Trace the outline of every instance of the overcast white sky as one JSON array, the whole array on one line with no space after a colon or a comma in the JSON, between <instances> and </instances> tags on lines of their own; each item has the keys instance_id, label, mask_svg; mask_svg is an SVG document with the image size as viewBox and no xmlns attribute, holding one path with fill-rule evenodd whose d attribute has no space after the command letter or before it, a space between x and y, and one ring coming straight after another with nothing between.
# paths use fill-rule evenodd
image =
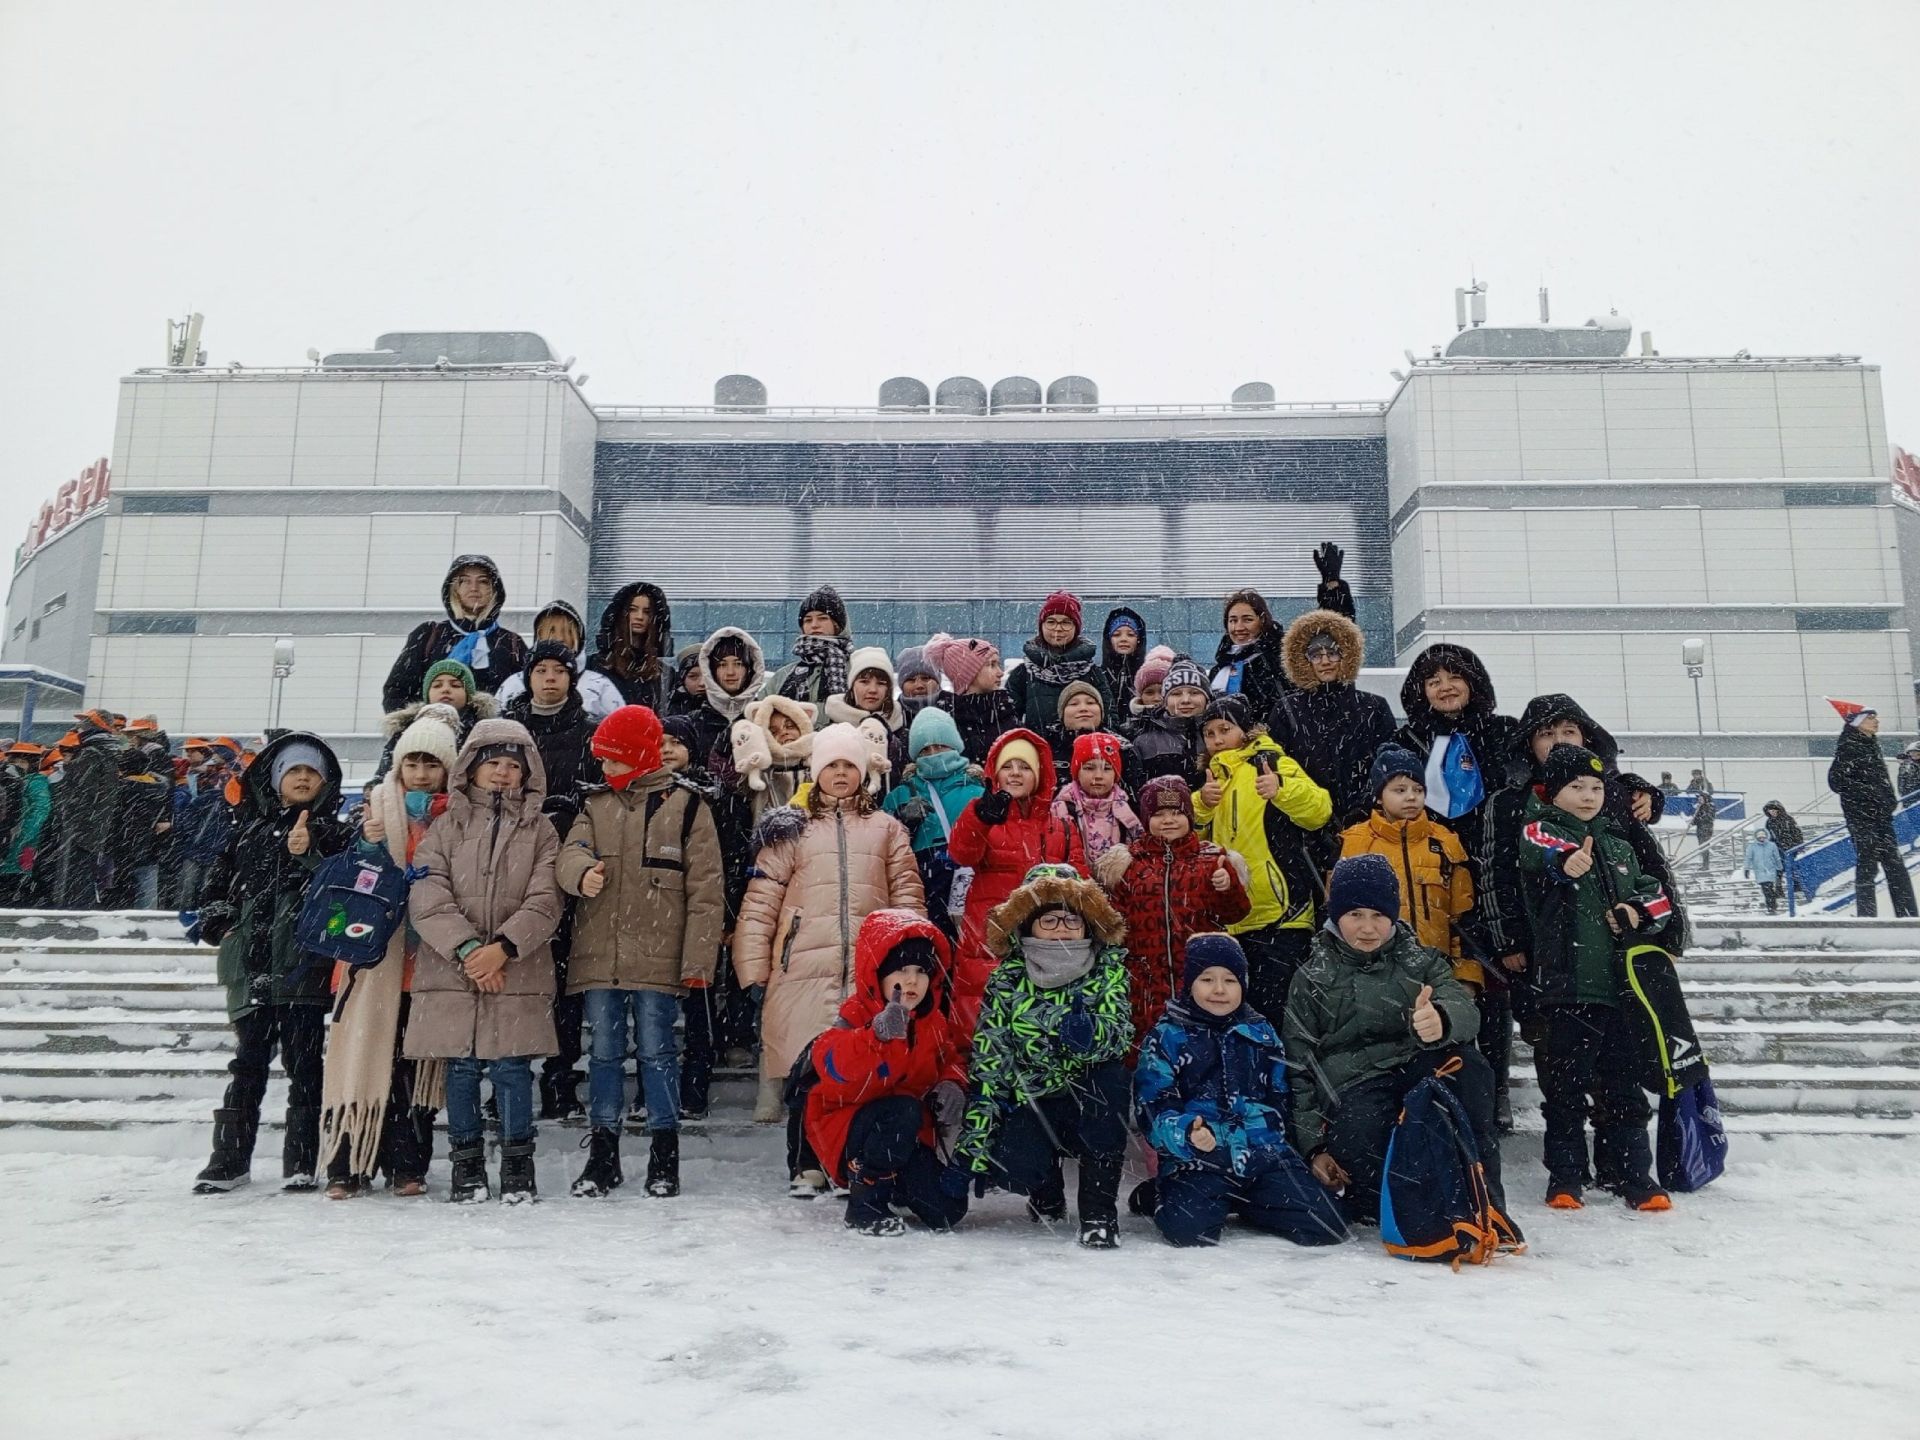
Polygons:
<instances>
[{"instance_id":1,"label":"overcast white sky","mask_svg":"<svg viewBox=\"0 0 1920 1440\"><path fill-rule=\"evenodd\" d=\"M1619 309L1668 353L1859 353L1883 367L1891 439L1920 449L1919 4L1249 4L502 4L0 3L0 544L10 549L43 497L111 445L117 376L161 359L165 318L198 308L213 361L299 365L308 347L361 348L389 328L533 328L579 361L599 402L703 402L716 375L742 368L765 379L776 403L865 403L887 375L1091 374L1109 402L1217 399L1253 377L1298 400L1383 397L1390 367L1452 333L1452 290L1474 271L1491 281L1493 319L1532 320L1538 284L1551 285L1557 320Z\"/></svg>"}]
</instances>

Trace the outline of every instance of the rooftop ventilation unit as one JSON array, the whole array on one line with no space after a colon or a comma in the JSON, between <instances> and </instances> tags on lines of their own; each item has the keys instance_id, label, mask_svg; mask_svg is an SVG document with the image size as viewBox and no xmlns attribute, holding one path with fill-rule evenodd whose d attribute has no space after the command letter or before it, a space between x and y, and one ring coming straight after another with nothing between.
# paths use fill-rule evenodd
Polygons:
<instances>
[{"instance_id":1,"label":"rooftop ventilation unit","mask_svg":"<svg viewBox=\"0 0 1920 1440\"><path fill-rule=\"evenodd\" d=\"M764 383L747 374L730 374L721 377L714 383L714 404L717 409L741 413L764 414L767 406L767 391Z\"/></svg>"},{"instance_id":2,"label":"rooftop ventilation unit","mask_svg":"<svg viewBox=\"0 0 1920 1440\"><path fill-rule=\"evenodd\" d=\"M1232 393L1231 402L1235 409L1264 410L1273 409L1275 404L1275 391L1273 386L1266 382L1247 382L1236 387Z\"/></svg>"},{"instance_id":3,"label":"rooftop ventilation unit","mask_svg":"<svg viewBox=\"0 0 1920 1440\"><path fill-rule=\"evenodd\" d=\"M983 383L969 376L954 376L941 381L936 388L934 402L936 411L941 413L983 415L988 411L988 392Z\"/></svg>"},{"instance_id":4,"label":"rooftop ventilation unit","mask_svg":"<svg viewBox=\"0 0 1920 1440\"><path fill-rule=\"evenodd\" d=\"M881 411L926 413L930 405L930 393L926 384L917 378L901 376L886 380L879 386L878 405Z\"/></svg>"},{"instance_id":5,"label":"rooftop ventilation unit","mask_svg":"<svg viewBox=\"0 0 1920 1440\"><path fill-rule=\"evenodd\" d=\"M1044 399L1040 383L1029 377L1017 375L1003 378L995 383L990 392L989 403L992 413L1037 413L1043 408Z\"/></svg>"},{"instance_id":6,"label":"rooftop ventilation unit","mask_svg":"<svg viewBox=\"0 0 1920 1440\"><path fill-rule=\"evenodd\" d=\"M1056 378L1046 389L1046 402L1049 412L1090 412L1095 410L1099 403L1098 387L1091 379L1077 374Z\"/></svg>"}]
</instances>

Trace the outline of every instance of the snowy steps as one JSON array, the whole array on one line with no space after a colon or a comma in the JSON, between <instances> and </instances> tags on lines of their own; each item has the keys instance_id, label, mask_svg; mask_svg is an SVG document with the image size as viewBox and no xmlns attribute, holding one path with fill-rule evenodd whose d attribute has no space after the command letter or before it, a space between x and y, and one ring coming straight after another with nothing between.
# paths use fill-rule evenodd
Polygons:
<instances>
[{"instance_id":1,"label":"snowy steps","mask_svg":"<svg viewBox=\"0 0 1920 1440\"><path fill-rule=\"evenodd\" d=\"M56 1132L53 1148L114 1131L181 1133L170 1145L202 1145L208 1115L224 1089L231 1042L212 948L186 944L172 915L0 912L0 1133L9 1149ZM1696 920L1696 947L1681 961L1681 974L1730 1128L1746 1133L1920 1135L1920 924L1738 915ZM749 1120L757 1080L749 1072L721 1070L714 1079L711 1119L687 1125L688 1136L768 1136ZM1524 1045L1514 1066L1514 1096L1520 1129L1538 1129L1537 1094ZM276 1073L269 1086L262 1118L275 1127L285 1104L285 1080Z\"/></svg>"}]
</instances>

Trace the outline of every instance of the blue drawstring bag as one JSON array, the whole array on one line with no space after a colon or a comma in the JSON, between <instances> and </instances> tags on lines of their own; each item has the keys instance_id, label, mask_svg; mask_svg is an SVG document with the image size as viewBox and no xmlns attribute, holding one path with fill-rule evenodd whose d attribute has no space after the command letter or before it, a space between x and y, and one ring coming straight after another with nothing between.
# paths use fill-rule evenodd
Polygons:
<instances>
[{"instance_id":1,"label":"blue drawstring bag","mask_svg":"<svg viewBox=\"0 0 1920 1440\"><path fill-rule=\"evenodd\" d=\"M1702 1078L1660 1102L1657 1132L1657 1169L1662 1186L1670 1190L1683 1193L1699 1190L1724 1173L1728 1141L1711 1079Z\"/></svg>"}]
</instances>

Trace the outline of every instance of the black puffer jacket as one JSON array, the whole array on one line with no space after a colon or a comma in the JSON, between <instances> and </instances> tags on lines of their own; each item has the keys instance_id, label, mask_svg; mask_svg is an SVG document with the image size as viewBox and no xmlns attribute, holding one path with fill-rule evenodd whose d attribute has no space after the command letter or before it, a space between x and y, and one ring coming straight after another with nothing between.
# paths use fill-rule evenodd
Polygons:
<instances>
[{"instance_id":1,"label":"black puffer jacket","mask_svg":"<svg viewBox=\"0 0 1920 1440\"><path fill-rule=\"evenodd\" d=\"M1401 688L1401 702L1407 719L1394 734L1393 741L1411 751L1425 764L1438 737L1459 733L1467 738L1488 799L1511 782L1510 763L1517 731L1517 721L1496 712L1497 700L1492 681L1479 657L1466 647L1444 642L1430 645L1416 657ZM1425 682L1443 667L1467 680L1471 694L1464 710L1450 717L1435 711L1425 697ZM1482 805L1454 815L1441 815L1460 835L1476 865L1485 862Z\"/></svg>"},{"instance_id":2,"label":"black puffer jacket","mask_svg":"<svg viewBox=\"0 0 1920 1440\"><path fill-rule=\"evenodd\" d=\"M382 688L383 709L390 712L419 699L426 671L436 661L447 657L466 635L479 631L485 634L489 658L484 666L468 662L481 689L490 694L525 665L527 646L521 635L496 623L508 597L497 566L490 557L478 553L456 556L443 580L440 597L448 619L424 623L411 631ZM455 575L469 567L481 567L492 577L495 600L486 614L474 621L458 615L454 609L452 588Z\"/></svg>"},{"instance_id":3,"label":"black puffer jacket","mask_svg":"<svg viewBox=\"0 0 1920 1440\"><path fill-rule=\"evenodd\" d=\"M1121 606L1110 610L1102 627L1101 668L1106 680L1106 688L1119 712L1124 715L1133 692L1134 677L1144 660L1149 647L1146 624L1139 612L1129 607ZM1130 618L1139 636L1139 643L1131 654L1122 655L1113 648L1110 632L1115 619Z\"/></svg>"},{"instance_id":4,"label":"black puffer jacket","mask_svg":"<svg viewBox=\"0 0 1920 1440\"><path fill-rule=\"evenodd\" d=\"M956 694L943 690L932 703L952 714L962 737L965 756L971 763L984 765L995 742L1004 734L1020 724L1021 707L1011 693L1003 688L980 694Z\"/></svg>"},{"instance_id":5,"label":"black puffer jacket","mask_svg":"<svg viewBox=\"0 0 1920 1440\"><path fill-rule=\"evenodd\" d=\"M321 739L307 732L289 732L263 747L242 778L238 825L221 856L205 877L199 907L201 940L218 945L217 976L226 989L230 1020L268 1004L328 1004L332 964L312 961L293 947L293 926L311 874L323 858L344 850L354 839L353 829L337 819L342 777L339 762ZM270 778L277 755L294 744L313 745L323 754L325 783L311 803L293 808L282 804ZM301 857L289 854L286 839L303 811L308 816L309 848Z\"/></svg>"},{"instance_id":6,"label":"black puffer jacket","mask_svg":"<svg viewBox=\"0 0 1920 1440\"><path fill-rule=\"evenodd\" d=\"M1877 737L1868 735L1853 725L1844 726L1836 742L1834 759L1830 766L1827 779L1828 787L1840 798L1843 816L1850 830L1887 826L1891 821L1897 799Z\"/></svg>"},{"instance_id":7,"label":"black puffer jacket","mask_svg":"<svg viewBox=\"0 0 1920 1440\"><path fill-rule=\"evenodd\" d=\"M1666 799L1657 784L1618 768L1618 743L1569 695L1554 693L1532 698L1515 725L1515 738L1507 758L1507 782L1484 809L1479 851L1484 857L1476 900L1477 937L1490 956L1533 952L1533 941L1518 858L1528 799L1540 779L1530 738L1540 729L1567 718L1579 725L1585 745L1605 764L1606 809L1612 832L1628 842L1642 871L1657 879L1673 907L1674 919L1666 926L1659 942L1678 955L1690 938L1689 921L1671 865L1649 826L1635 819L1632 808L1635 795L1648 795L1652 805L1651 822L1659 822Z\"/></svg>"},{"instance_id":8,"label":"black puffer jacket","mask_svg":"<svg viewBox=\"0 0 1920 1440\"><path fill-rule=\"evenodd\" d=\"M530 695L523 692L506 706L502 715L525 726L540 752L546 776L546 794L542 808L564 841L580 808L586 788L603 783L600 765L591 750L596 724L587 714L577 689L570 689L567 701L558 712L547 716L535 712Z\"/></svg>"},{"instance_id":9,"label":"black puffer jacket","mask_svg":"<svg viewBox=\"0 0 1920 1440\"><path fill-rule=\"evenodd\" d=\"M1268 720L1270 733L1333 798L1337 829L1364 818L1373 805L1367 779L1376 750L1394 736L1394 720L1385 698L1355 688L1365 655L1364 637L1355 622L1333 611L1317 610L1302 616L1288 629L1282 651L1286 675L1294 688L1271 709ZM1317 679L1306 653L1310 642L1320 635L1330 635L1340 647L1339 677L1325 684Z\"/></svg>"},{"instance_id":10,"label":"black puffer jacket","mask_svg":"<svg viewBox=\"0 0 1920 1440\"><path fill-rule=\"evenodd\" d=\"M1179 776L1197 790L1204 783L1204 753L1198 717L1184 718L1174 717L1162 706L1137 717L1124 733L1130 739L1141 784L1162 775Z\"/></svg>"},{"instance_id":11,"label":"black puffer jacket","mask_svg":"<svg viewBox=\"0 0 1920 1440\"><path fill-rule=\"evenodd\" d=\"M608 677L628 704L642 704L663 713L675 667L671 609L663 589L649 582L633 582L621 587L602 610L593 654L588 662L588 668ZM625 617L633 598L644 593L652 603L648 633L639 637L629 636Z\"/></svg>"},{"instance_id":12,"label":"black puffer jacket","mask_svg":"<svg viewBox=\"0 0 1920 1440\"><path fill-rule=\"evenodd\" d=\"M1275 618L1243 654L1224 634L1217 646L1210 681L1212 694L1237 693L1245 697L1250 715L1257 718L1269 715L1288 688L1283 659L1286 630ZM1222 672L1240 661L1237 691L1223 690Z\"/></svg>"}]
</instances>

